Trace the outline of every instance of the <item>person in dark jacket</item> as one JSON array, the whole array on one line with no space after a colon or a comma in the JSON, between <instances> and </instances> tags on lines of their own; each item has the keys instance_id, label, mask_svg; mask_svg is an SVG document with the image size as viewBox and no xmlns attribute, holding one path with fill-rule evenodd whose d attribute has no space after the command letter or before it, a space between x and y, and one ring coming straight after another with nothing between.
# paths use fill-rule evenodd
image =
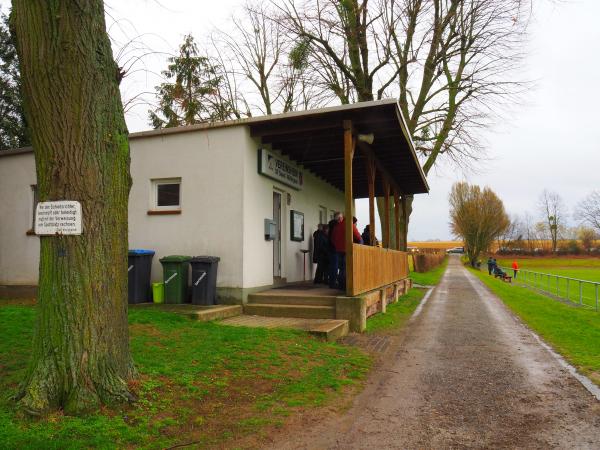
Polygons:
<instances>
[{"instance_id":1,"label":"person in dark jacket","mask_svg":"<svg viewBox=\"0 0 600 450\"><path fill-rule=\"evenodd\" d=\"M313 263L317 263L317 243L318 237L322 230L323 225L322 224L318 224L317 229L312 235L313 239L313 246L312 259Z\"/></svg>"},{"instance_id":2,"label":"person in dark jacket","mask_svg":"<svg viewBox=\"0 0 600 450\"><path fill-rule=\"evenodd\" d=\"M315 284L324 283L328 283L328 271L329 247L329 241L325 229L328 225L319 224L317 229L313 235L313 263L317 264L314 281Z\"/></svg>"},{"instance_id":3,"label":"person in dark jacket","mask_svg":"<svg viewBox=\"0 0 600 450\"><path fill-rule=\"evenodd\" d=\"M332 241L332 237L335 231L334 230L338 223L337 214L337 212L333 219L328 223L328 266L329 270L328 277L329 287L335 289L338 275L339 263L335 247Z\"/></svg>"},{"instance_id":4,"label":"person in dark jacket","mask_svg":"<svg viewBox=\"0 0 600 450\"><path fill-rule=\"evenodd\" d=\"M364 229L362 235L363 244L366 245L371 245L371 243L370 238L371 240L370 226L371 225L367 224ZM378 241L376 237L374 237L373 246L377 246L378 245Z\"/></svg>"},{"instance_id":5,"label":"person in dark jacket","mask_svg":"<svg viewBox=\"0 0 600 450\"><path fill-rule=\"evenodd\" d=\"M492 257L489 257L487 261L488 273L490 275L491 275L494 267L494 263Z\"/></svg>"}]
</instances>

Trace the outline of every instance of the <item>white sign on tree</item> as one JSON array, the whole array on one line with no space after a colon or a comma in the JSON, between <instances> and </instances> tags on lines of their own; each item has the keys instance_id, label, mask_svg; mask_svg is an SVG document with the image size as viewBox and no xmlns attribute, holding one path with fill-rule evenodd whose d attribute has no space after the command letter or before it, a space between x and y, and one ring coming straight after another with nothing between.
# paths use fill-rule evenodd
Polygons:
<instances>
[{"instance_id":1,"label":"white sign on tree","mask_svg":"<svg viewBox=\"0 0 600 450\"><path fill-rule=\"evenodd\" d=\"M37 204L35 218L35 233L38 235L82 235L82 221L81 204L77 201L52 201L50 202L41 202Z\"/></svg>"}]
</instances>

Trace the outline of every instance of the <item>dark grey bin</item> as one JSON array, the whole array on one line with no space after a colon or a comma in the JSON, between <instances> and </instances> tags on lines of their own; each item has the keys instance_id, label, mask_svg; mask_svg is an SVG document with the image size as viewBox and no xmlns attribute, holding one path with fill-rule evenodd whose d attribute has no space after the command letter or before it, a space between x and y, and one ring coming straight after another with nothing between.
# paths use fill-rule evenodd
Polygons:
<instances>
[{"instance_id":1,"label":"dark grey bin","mask_svg":"<svg viewBox=\"0 0 600 450\"><path fill-rule=\"evenodd\" d=\"M152 260L155 253L153 250L133 249L128 251L128 300L130 304L134 304L152 301L151 292L151 286L150 282L151 274Z\"/></svg>"},{"instance_id":2,"label":"dark grey bin","mask_svg":"<svg viewBox=\"0 0 600 450\"><path fill-rule=\"evenodd\" d=\"M216 304L216 286L219 257L207 256L198 256L192 258L190 262L192 270L192 303L199 305L212 305Z\"/></svg>"}]
</instances>

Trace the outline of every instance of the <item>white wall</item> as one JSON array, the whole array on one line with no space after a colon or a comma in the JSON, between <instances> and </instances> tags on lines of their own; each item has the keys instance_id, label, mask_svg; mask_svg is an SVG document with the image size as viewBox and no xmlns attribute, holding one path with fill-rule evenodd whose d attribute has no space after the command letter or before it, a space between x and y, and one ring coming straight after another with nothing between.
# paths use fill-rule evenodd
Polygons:
<instances>
[{"instance_id":1,"label":"white wall","mask_svg":"<svg viewBox=\"0 0 600 450\"><path fill-rule=\"evenodd\" d=\"M129 248L145 248L157 251L153 261L152 277L154 281L162 280L162 270L159 260L163 256L177 254L194 256L201 255L220 256L217 286L242 287L242 150L245 143L244 127L229 127L209 130L132 139L131 145L131 171L133 182L129 203ZM151 208L151 178L181 178L181 215L148 215L147 211Z\"/></svg>"},{"instance_id":2,"label":"white wall","mask_svg":"<svg viewBox=\"0 0 600 450\"><path fill-rule=\"evenodd\" d=\"M32 228L33 206L33 196L30 185L36 185L35 164L33 152L0 157L0 284L37 285L39 262L39 238L35 236L29 236L25 233Z\"/></svg>"},{"instance_id":3,"label":"white wall","mask_svg":"<svg viewBox=\"0 0 600 450\"><path fill-rule=\"evenodd\" d=\"M344 210L344 194L305 170L303 171L304 179L303 189L298 191L258 173L258 151L260 147L270 148L251 138L249 130L245 128L246 140L244 159L244 208L243 212L244 222L244 245L243 249L244 259L244 273L243 277L244 287L255 287L273 284L273 242L264 240L264 218L273 218L273 190L282 192L282 276L290 282L301 281L303 276L303 256L299 249L312 249L312 233L316 230L319 220L319 206L325 206L330 210ZM290 210L296 210L304 213L305 227L305 238L303 242L290 241ZM312 274L311 253L306 255L306 278L310 279ZM287 193L291 194L291 203L287 204Z\"/></svg>"},{"instance_id":4,"label":"white wall","mask_svg":"<svg viewBox=\"0 0 600 450\"><path fill-rule=\"evenodd\" d=\"M311 238L319 220L319 205L332 210L344 210L343 193L304 170L304 188L298 191L258 174L257 166L259 142L251 137L247 126L234 126L192 132L132 138L131 143L131 173L133 181L129 202L129 248L155 249L152 271L153 282L162 280L161 257L172 254L220 256L217 286L249 288L273 284L273 242L264 240L264 218L272 218L274 189L282 193L282 275L289 281L299 281L303 278L302 254L299 249L311 249ZM36 184L33 152L0 158L0 284L38 284L39 237L25 235L31 226L33 200L30 185ZM151 207L151 180L160 178L181 178L181 215L147 215ZM292 209L305 213L305 241L296 242L290 240L289 216ZM312 276L311 255L307 253L307 279ZM287 193L291 194L291 203L287 204Z\"/></svg>"}]
</instances>

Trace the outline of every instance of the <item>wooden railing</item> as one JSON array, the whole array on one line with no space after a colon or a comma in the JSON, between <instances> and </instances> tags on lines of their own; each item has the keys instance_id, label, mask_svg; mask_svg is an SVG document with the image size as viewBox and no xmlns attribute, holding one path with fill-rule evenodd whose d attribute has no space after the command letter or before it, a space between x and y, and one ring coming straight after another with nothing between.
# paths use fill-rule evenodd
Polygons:
<instances>
[{"instance_id":1,"label":"wooden railing","mask_svg":"<svg viewBox=\"0 0 600 450\"><path fill-rule=\"evenodd\" d=\"M408 255L406 252L363 245L353 244L352 253L353 257L352 272L352 277L348 281L350 285L348 290L350 295L356 295L382 287L408 277L409 272L408 265Z\"/></svg>"}]
</instances>

